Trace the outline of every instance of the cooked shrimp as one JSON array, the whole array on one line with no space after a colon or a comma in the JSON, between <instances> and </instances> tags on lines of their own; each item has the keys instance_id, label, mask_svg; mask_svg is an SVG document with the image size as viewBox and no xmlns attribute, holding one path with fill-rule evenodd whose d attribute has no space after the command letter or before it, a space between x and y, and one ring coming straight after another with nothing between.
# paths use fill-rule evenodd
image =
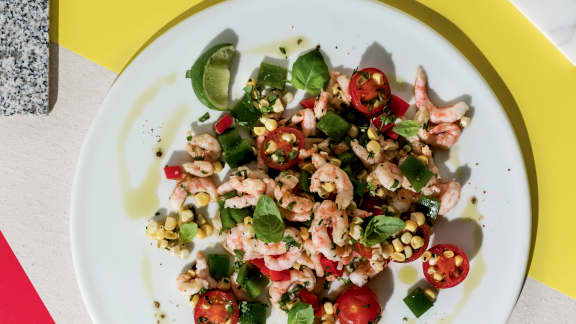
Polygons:
<instances>
[{"instance_id":1,"label":"cooked shrimp","mask_svg":"<svg viewBox=\"0 0 576 324\"><path fill-rule=\"evenodd\" d=\"M296 261L301 257L302 253L302 241L299 234L298 230L294 228L289 227L284 230L284 238L288 237L292 237L292 244L286 244L291 246L289 248L287 247L287 252L283 254L279 255L271 256L265 256L264 259L265 265L270 269L276 271L280 271L292 268Z\"/></svg>"},{"instance_id":2,"label":"cooked shrimp","mask_svg":"<svg viewBox=\"0 0 576 324\"><path fill-rule=\"evenodd\" d=\"M397 165L391 162L387 161L382 163L381 163L368 175L367 179L368 183L386 188L387 190L394 191L399 188L401 183L403 179L403 175L401 171Z\"/></svg>"},{"instance_id":3,"label":"cooked shrimp","mask_svg":"<svg viewBox=\"0 0 576 324\"><path fill-rule=\"evenodd\" d=\"M257 165L259 169L267 170L268 167L263 159L260 154L256 154L257 156ZM265 139L265 135L261 135L256 137L256 147L259 148L261 147Z\"/></svg>"},{"instance_id":4,"label":"cooked shrimp","mask_svg":"<svg viewBox=\"0 0 576 324\"><path fill-rule=\"evenodd\" d=\"M348 218L344 210L339 210L334 202L329 200L324 200L314 213L314 219L311 228L310 228L312 241L316 250L332 260L339 260L338 252L334 248L334 244L335 244L341 247L345 245L349 229ZM328 229L330 226L332 229L332 235L330 236Z\"/></svg>"},{"instance_id":5,"label":"cooked shrimp","mask_svg":"<svg viewBox=\"0 0 576 324\"><path fill-rule=\"evenodd\" d=\"M308 198L294 194L292 191L299 182L298 175L291 172L282 172L276 179L276 187L274 191L274 195L280 206L288 211L299 214L306 213L311 213L314 205L314 202Z\"/></svg>"},{"instance_id":6,"label":"cooked shrimp","mask_svg":"<svg viewBox=\"0 0 576 324\"><path fill-rule=\"evenodd\" d=\"M190 141L187 146L187 151L195 160L199 160L216 161L220 156L221 152L221 148L219 143L216 138L209 134L200 134L193 137Z\"/></svg>"},{"instance_id":7,"label":"cooked shrimp","mask_svg":"<svg viewBox=\"0 0 576 324\"><path fill-rule=\"evenodd\" d=\"M328 159L328 154L325 152L319 152L321 153L316 153L312 154L312 163L316 169L318 169L322 167L325 164L329 162Z\"/></svg>"},{"instance_id":8,"label":"cooked shrimp","mask_svg":"<svg viewBox=\"0 0 576 324\"><path fill-rule=\"evenodd\" d=\"M339 72L330 72L331 80L331 86L328 87L332 89L333 85L337 85L337 88L336 88L338 96L343 102L348 103L351 101L351 96L348 91L349 87L350 78L346 75Z\"/></svg>"},{"instance_id":9,"label":"cooked shrimp","mask_svg":"<svg viewBox=\"0 0 576 324\"><path fill-rule=\"evenodd\" d=\"M211 176L214 172L214 170L212 162L208 161L204 161L196 160L198 161L188 162L184 163L182 166L186 172L194 176L200 177L204 177Z\"/></svg>"},{"instance_id":10,"label":"cooked shrimp","mask_svg":"<svg viewBox=\"0 0 576 324\"><path fill-rule=\"evenodd\" d=\"M340 168L332 164L327 163L315 171L311 178L311 183L310 190L313 192L319 193L324 191L323 184L330 182L334 184L337 193L336 198L336 207L343 210L349 206L353 198L353 186L347 174Z\"/></svg>"},{"instance_id":11,"label":"cooked shrimp","mask_svg":"<svg viewBox=\"0 0 576 324\"><path fill-rule=\"evenodd\" d=\"M225 234L225 242L224 246L230 253L234 254L234 250L240 250L244 251L243 261L247 261L253 259L262 258L268 255L280 255L286 253L286 246L285 242L271 243L264 243L256 238L252 226L240 223Z\"/></svg>"},{"instance_id":12,"label":"cooked shrimp","mask_svg":"<svg viewBox=\"0 0 576 324\"><path fill-rule=\"evenodd\" d=\"M269 294L271 298L272 303L277 304L281 299L284 294L290 290L290 288L295 286L300 285L311 291L316 284L316 278L311 270L307 268L303 268L303 270L290 270L290 280L282 281L276 281L271 283L269 290Z\"/></svg>"},{"instance_id":13,"label":"cooked shrimp","mask_svg":"<svg viewBox=\"0 0 576 324\"><path fill-rule=\"evenodd\" d=\"M355 154L363 163L366 166L374 165L383 161L383 156L382 151L375 153L371 153L363 146L360 143L356 138L349 143L352 149ZM383 138L381 135L381 141Z\"/></svg>"},{"instance_id":14,"label":"cooked shrimp","mask_svg":"<svg viewBox=\"0 0 576 324\"><path fill-rule=\"evenodd\" d=\"M419 66L417 73L415 84L415 98L416 104L419 109L423 108L429 111L430 121L436 124L441 123L452 123L461 119L469 109L469 106L464 102L459 102L451 106L440 108L433 104L427 94L427 81L426 76L422 68Z\"/></svg>"},{"instance_id":15,"label":"cooked shrimp","mask_svg":"<svg viewBox=\"0 0 576 324\"><path fill-rule=\"evenodd\" d=\"M302 254L300 261L301 264L307 266L315 271L317 277L324 277L324 270L321 261L320 253L315 249L313 241L310 239L304 240L303 246L305 253Z\"/></svg>"},{"instance_id":16,"label":"cooked shrimp","mask_svg":"<svg viewBox=\"0 0 576 324\"><path fill-rule=\"evenodd\" d=\"M186 177L185 179L177 183L172 193L169 198L169 202L170 208L174 211L178 211L186 201L186 198L197 193L202 192L208 193L210 195L211 201L216 201L217 193L216 188L213 182L210 178Z\"/></svg>"},{"instance_id":17,"label":"cooked shrimp","mask_svg":"<svg viewBox=\"0 0 576 324\"><path fill-rule=\"evenodd\" d=\"M290 125L293 126L301 123L302 130L304 137L315 136L316 132L316 119L314 113L311 109L302 109L294 114L291 118L291 122Z\"/></svg>"},{"instance_id":18,"label":"cooked shrimp","mask_svg":"<svg viewBox=\"0 0 576 324\"><path fill-rule=\"evenodd\" d=\"M211 289L216 288L217 282L210 276L208 267L206 257L203 252L199 251L196 258L195 269L195 276L193 276L188 272L180 274L176 279L177 283L178 289L181 293L187 296L193 295L197 293L202 289Z\"/></svg>"},{"instance_id":19,"label":"cooked shrimp","mask_svg":"<svg viewBox=\"0 0 576 324\"><path fill-rule=\"evenodd\" d=\"M360 286L364 286L368 281L370 279L379 273L371 266L369 262L365 262L360 265L356 267L354 271L350 274L349 278L351 282L355 285Z\"/></svg>"},{"instance_id":20,"label":"cooked shrimp","mask_svg":"<svg viewBox=\"0 0 576 324\"><path fill-rule=\"evenodd\" d=\"M461 129L457 124L453 123L442 123L428 130L430 136L427 141L430 145L440 148L444 149L448 149L454 145L460 137L461 133Z\"/></svg>"},{"instance_id":21,"label":"cooked shrimp","mask_svg":"<svg viewBox=\"0 0 576 324\"><path fill-rule=\"evenodd\" d=\"M369 217L373 215L373 213L368 211L357 208L351 212L351 216L354 217L365 218Z\"/></svg>"},{"instance_id":22,"label":"cooked shrimp","mask_svg":"<svg viewBox=\"0 0 576 324\"><path fill-rule=\"evenodd\" d=\"M330 146L330 147L334 153L334 154L338 155L349 150L350 148L346 142L344 141L341 142L337 144L333 145Z\"/></svg>"},{"instance_id":23,"label":"cooked shrimp","mask_svg":"<svg viewBox=\"0 0 576 324\"><path fill-rule=\"evenodd\" d=\"M418 200L418 196L410 190L402 188L402 189L398 190L394 196L393 194L390 204L397 212L402 213L407 211L411 208L409 207Z\"/></svg>"},{"instance_id":24,"label":"cooked shrimp","mask_svg":"<svg viewBox=\"0 0 576 324\"><path fill-rule=\"evenodd\" d=\"M235 191L239 194L234 197L230 198L225 201L225 207L232 208L244 208L256 205L259 198L266 190L266 184L263 179L257 178L260 175L254 171L244 168L239 168L230 178L230 180L220 185L217 190L218 194L222 195L229 192Z\"/></svg>"},{"instance_id":25,"label":"cooked shrimp","mask_svg":"<svg viewBox=\"0 0 576 324\"><path fill-rule=\"evenodd\" d=\"M296 222L305 222L311 219L312 214L312 210L305 212L299 213L293 212L283 208L280 208L280 211L283 218L289 221Z\"/></svg>"},{"instance_id":26,"label":"cooked shrimp","mask_svg":"<svg viewBox=\"0 0 576 324\"><path fill-rule=\"evenodd\" d=\"M449 212L452 208L456 206L460 198L461 186L457 181L453 180L445 183L438 184L440 191L440 196L439 194L440 202L440 207L439 214L444 215Z\"/></svg>"},{"instance_id":27,"label":"cooked shrimp","mask_svg":"<svg viewBox=\"0 0 576 324\"><path fill-rule=\"evenodd\" d=\"M326 91L322 91L320 94L319 98L315 103L314 108L313 108L315 116L317 119L321 119L326 113L328 108L328 102L330 98L330 94Z\"/></svg>"}]
</instances>

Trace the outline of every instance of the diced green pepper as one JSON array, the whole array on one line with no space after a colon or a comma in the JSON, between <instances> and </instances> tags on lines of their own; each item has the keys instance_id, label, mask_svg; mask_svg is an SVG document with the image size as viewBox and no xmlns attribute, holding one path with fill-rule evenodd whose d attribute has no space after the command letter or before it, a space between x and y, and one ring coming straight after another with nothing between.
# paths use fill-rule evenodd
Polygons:
<instances>
[{"instance_id":1,"label":"diced green pepper","mask_svg":"<svg viewBox=\"0 0 576 324\"><path fill-rule=\"evenodd\" d=\"M401 163L399 167L403 174L409 181L416 192L419 192L428 182L432 178L433 174L424 164L424 163L417 158L411 155L408 155L404 162Z\"/></svg>"},{"instance_id":2,"label":"diced green pepper","mask_svg":"<svg viewBox=\"0 0 576 324\"><path fill-rule=\"evenodd\" d=\"M421 195L418 200L418 205L416 210L424 212L427 218L429 218L432 223L437 219L438 214L440 206L440 201L436 199L429 197Z\"/></svg>"},{"instance_id":3,"label":"diced green pepper","mask_svg":"<svg viewBox=\"0 0 576 324\"><path fill-rule=\"evenodd\" d=\"M364 195L367 191L367 185L366 181L362 181L355 179L350 180L352 181L354 188L354 195L358 197L359 198L364 196Z\"/></svg>"},{"instance_id":4,"label":"diced green pepper","mask_svg":"<svg viewBox=\"0 0 576 324\"><path fill-rule=\"evenodd\" d=\"M263 275L257 267L251 264L245 263L240 268L238 272L237 280L238 284L248 292L252 298L257 298L262 292L268 284L269 281L267 277Z\"/></svg>"},{"instance_id":5,"label":"diced green pepper","mask_svg":"<svg viewBox=\"0 0 576 324\"><path fill-rule=\"evenodd\" d=\"M257 108L253 106L252 101L251 95L247 91L243 96L235 105L232 110L231 114L236 120L239 125L249 127L258 121L261 116L261 112Z\"/></svg>"},{"instance_id":6,"label":"diced green pepper","mask_svg":"<svg viewBox=\"0 0 576 324\"><path fill-rule=\"evenodd\" d=\"M319 129L325 134L332 139L336 141L340 141L347 133L351 126L351 124L339 115L332 111L328 111L325 116L321 118L317 125L318 129Z\"/></svg>"},{"instance_id":7,"label":"diced green pepper","mask_svg":"<svg viewBox=\"0 0 576 324\"><path fill-rule=\"evenodd\" d=\"M222 225L222 229L225 230L233 228L238 223L243 222L244 218L248 216L251 216L253 212L251 208L238 209L232 208L228 208L224 207L224 200L218 201L220 209L220 218Z\"/></svg>"},{"instance_id":8,"label":"diced green pepper","mask_svg":"<svg viewBox=\"0 0 576 324\"><path fill-rule=\"evenodd\" d=\"M208 265L210 274L214 279L219 280L226 277L230 276L230 259L228 255L224 254L208 254L207 257Z\"/></svg>"},{"instance_id":9,"label":"diced green pepper","mask_svg":"<svg viewBox=\"0 0 576 324\"><path fill-rule=\"evenodd\" d=\"M301 170L299 181L299 188L304 191L306 192L310 192L311 176L312 175L308 172L304 170Z\"/></svg>"},{"instance_id":10,"label":"diced green pepper","mask_svg":"<svg viewBox=\"0 0 576 324\"><path fill-rule=\"evenodd\" d=\"M256 158L250 144L246 139L242 139L238 145L228 150L224 150L223 156L225 161L231 168L235 168L241 165L248 163L252 161Z\"/></svg>"},{"instance_id":11,"label":"diced green pepper","mask_svg":"<svg viewBox=\"0 0 576 324\"><path fill-rule=\"evenodd\" d=\"M421 288L416 288L406 296L403 300L408 307L412 312L418 318L434 305L430 299L424 292Z\"/></svg>"},{"instance_id":12,"label":"diced green pepper","mask_svg":"<svg viewBox=\"0 0 576 324\"><path fill-rule=\"evenodd\" d=\"M280 66L275 65L262 62L259 69L258 77L257 82L257 86L267 86L273 88L280 89L284 89L287 77L287 69Z\"/></svg>"},{"instance_id":13,"label":"diced green pepper","mask_svg":"<svg viewBox=\"0 0 576 324\"><path fill-rule=\"evenodd\" d=\"M258 302L254 302L242 301L239 306L239 311L240 315L238 324L266 324L266 313L267 305L263 303Z\"/></svg>"},{"instance_id":14,"label":"diced green pepper","mask_svg":"<svg viewBox=\"0 0 576 324\"><path fill-rule=\"evenodd\" d=\"M242 139L239 134L237 129L233 128L231 128L226 131L220 135L217 135L217 140L219 141L222 151L227 151L233 148L239 144L242 140Z\"/></svg>"}]
</instances>

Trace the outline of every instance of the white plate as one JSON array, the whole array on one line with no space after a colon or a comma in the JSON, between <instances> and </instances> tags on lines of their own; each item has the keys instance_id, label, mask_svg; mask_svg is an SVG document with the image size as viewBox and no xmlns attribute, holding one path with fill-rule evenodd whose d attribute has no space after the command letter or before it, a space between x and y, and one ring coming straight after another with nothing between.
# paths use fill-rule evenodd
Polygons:
<instances>
[{"instance_id":1,"label":"white plate","mask_svg":"<svg viewBox=\"0 0 576 324\"><path fill-rule=\"evenodd\" d=\"M169 323L192 323L192 310L176 289L174 279L187 263L155 248L144 235L145 217L152 216L157 208L166 206L172 183L162 178L162 168L174 152L184 150L187 130L207 109L198 102L184 73L210 42L235 41L240 54L239 64L233 87L233 98L239 98L243 84L265 55L279 57L277 47L284 45L291 51L300 35L304 40L302 47L290 52L292 61L300 51L320 44L332 67L376 66L384 70L392 81L393 92L411 100L411 85L418 65L423 65L428 73L435 100L454 100L463 96L474 108L471 126L465 129L456 149L437 158L444 176L452 174L465 182L460 203L437 228L434 242L452 242L462 247L473 258L470 277L458 287L442 291L434 307L418 321L424 323L436 323L444 317L443 323L505 323L523 283L530 240L530 201L524 165L514 133L504 111L489 87L476 70L452 45L424 24L401 12L378 2L336 0L286 1L243 0L226 2L202 11L174 27L151 44L131 63L114 84L84 144L73 188L71 229L73 257L80 286L90 313L96 323L156 323L152 300L159 301ZM410 272L421 280L420 261L410 265L393 264L372 286L385 302L382 323L400 323L404 317L414 318L402 301L415 280L409 280ZM126 212L126 188L137 188L149 171L152 176L147 181L149 190L135 191L142 218L130 219ZM474 208L466 208L472 196L478 198L478 211L484 216L479 222L459 216L474 213ZM155 136L162 132L164 157L161 161L155 158ZM280 317L273 317L268 323L285 323ZM219 113L210 110L213 122ZM199 248L216 242L200 242Z\"/></svg>"}]
</instances>

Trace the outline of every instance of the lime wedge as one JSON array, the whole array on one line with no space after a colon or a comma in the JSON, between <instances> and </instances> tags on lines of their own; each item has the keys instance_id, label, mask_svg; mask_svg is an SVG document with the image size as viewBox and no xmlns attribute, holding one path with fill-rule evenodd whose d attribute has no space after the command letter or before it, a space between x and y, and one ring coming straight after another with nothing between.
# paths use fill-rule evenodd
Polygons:
<instances>
[{"instance_id":1,"label":"lime wedge","mask_svg":"<svg viewBox=\"0 0 576 324\"><path fill-rule=\"evenodd\" d=\"M187 72L186 76L191 79L193 90L200 101L209 108L219 110L225 110L229 109L228 103L229 99L230 65L232 59L235 53L235 48L233 44L219 44L209 49L205 52L196 60L191 69Z\"/></svg>"}]
</instances>

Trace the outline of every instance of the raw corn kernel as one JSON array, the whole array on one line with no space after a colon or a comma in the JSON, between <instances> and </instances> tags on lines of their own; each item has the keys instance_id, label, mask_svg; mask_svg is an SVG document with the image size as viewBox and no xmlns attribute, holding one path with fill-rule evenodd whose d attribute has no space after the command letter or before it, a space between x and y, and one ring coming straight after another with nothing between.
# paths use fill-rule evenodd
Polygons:
<instances>
[{"instance_id":1,"label":"raw corn kernel","mask_svg":"<svg viewBox=\"0 0 576 324\"><path fill-rule=\"evenodd\" d=\"M181 222L186 223L190 222L194 220L194 214L192 210L188 209L183 209L178 212Z\"/></svg>"},{"instance_id":2,"label":"raw corn kernel","mask_svg":"<svg viewBox=\"0 0 576 324\"><path fill-rule=\"evenodd\" d=\"M378 140L378 133L375 128L371 127L370 127L367 132L367 136L372 140Z\"/></svg>"},{"instance_id":3,"label":"raw corn kernel","mask_svg":"<svg viewBox=\"0 0 576 324\"><path fill-rule=\"evenodd\" d=\"M220 161L216 161L214 162L213 163L213 170L215 174L216 174L222 171L223 167L222 163Z\"/></svg>"},{"instance_id":4,"label":"raw corn kernel","mask_svg":"<svg viewBox=\"0 0 576 324\"><path fill-rule=\"evenodd\" d=\"M262 126L255 126L257 127L253 127L253 133L257 136L261 136L265 134L266 132L266 128Z\"/></svg>"},{"instance_id":5,"label":"raw corn kernel","mask_svg":"<svg viewBox=\"0 0 576 324\"><path fill-rule=\"evenodd\" d=\"M210 201L210 196L208 193L204 192L200 192L196 194L195 194L194 198L197 206L200 207L204 207L208 205Z\"/></svg>"},{"instance_id":6,"label":"raw corn kernel","mask_svg":"<svg viewBox=\"0 0 576 324\"><path fill-rule=\"evenodd\" d=\"M357 126L353 125L352 125L349 130L348 133L349 136L353 138L356 138L358 135L359 131Z\"/></svg>"},{"instance_id":7,"label":"raw corn kernel","mask_svg":"<svg viewBox=\"0 0 576 324\"><path fill-rule=\"evenodd\" d=\"M202 226L201 225L201 230L205 233L205 237L208 237L212 235L214 231L214 229L212 225L210 224L206 224Z\"/></svg>"},{"instance_id":8,"label":"raw corn kernel","mask_svg":"<svg viewBox=\"0 0 576 324\"><path fill-rule=\"evenodd\" d=\"M172 216L168 216L165 221L165 222L164 226L167 231L172 231L176 228L177 224L177 222L176 218Z\"/></svg>"},{"instance_id":9,"label":"raw corn kernel","mask_svg":"<svg viewBox=\"0 0 576 324\"><path fill-rule=\"evenodd\" d=\"M278 148L277 143L275 141L271 140L267 142L267 145L265 149L265 153L267 154L271 154L275 152Z\"/></svg>"},{"instance_id":10,"label":"raw corn kernel","mask_svg":"<svg viewBox=\"0 0 576 324\"><path fill-rule=\"evenodd\" d=\"M418 226L421 226L425 224L425 215L421 212L413 212L412 214L411 212L410 219L415 222L416 222Z\"/></svg>"},{"instance_id":11,"label":"raw corn kernel","mask_svg":"<svg viewBox=\"0 0 576 324\"><path fill-rule=\"evenodd\" d=\"M379 142L374 140L372 140L367 143L366 148L368 151L373 153L376 154L380 152L381 147Z\"/></svg>"}]
</instances>

